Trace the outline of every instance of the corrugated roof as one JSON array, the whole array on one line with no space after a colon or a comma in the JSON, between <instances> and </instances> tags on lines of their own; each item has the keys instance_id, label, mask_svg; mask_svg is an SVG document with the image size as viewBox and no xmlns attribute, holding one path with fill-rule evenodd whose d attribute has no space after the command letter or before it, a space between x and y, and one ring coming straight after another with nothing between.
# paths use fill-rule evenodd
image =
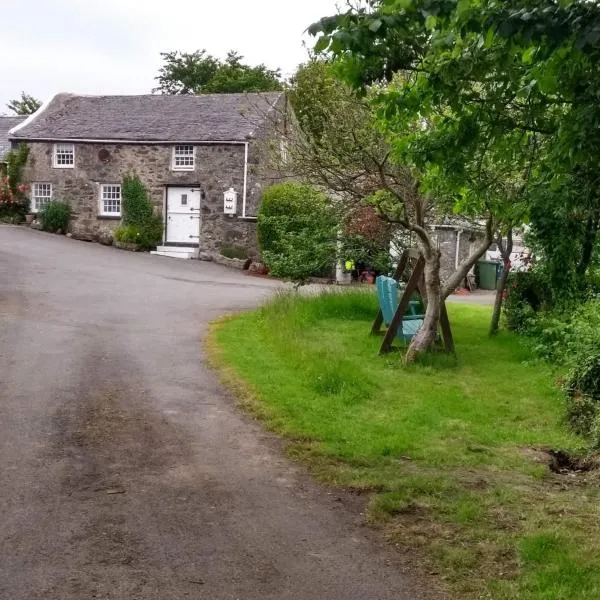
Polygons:
<instances>
[{"instance_id":1,"label":"corrugated roof","mask_svg":"<svg viewBox=\"0 0 600 600\"><path fill-rule=\"evenodd\" d=\"M213 141L245 141L264 122L273 107L283 96L283 92L271 93L190 95L89 96L81 96L69 94L58 94L34 118L11 135L11 139L88 140L111 140L160 142Z\"/></svg>"},{"instance_id":2,"label":"corrugated roof","mask_svg":"<svg viewBox=\"0 0 600 600\"><path fill-rule=\"evenodd\" d=\"M4 159L5 154L10 150L10 143L8 137L8 131L24 121L26 117L22 116L0 116L0 161Z\"/></svg>"}]
</instances>

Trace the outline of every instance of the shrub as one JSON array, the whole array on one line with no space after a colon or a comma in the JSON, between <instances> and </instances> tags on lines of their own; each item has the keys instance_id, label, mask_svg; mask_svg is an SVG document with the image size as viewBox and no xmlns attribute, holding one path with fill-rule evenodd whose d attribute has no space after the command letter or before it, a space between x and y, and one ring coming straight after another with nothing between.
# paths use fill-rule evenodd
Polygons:
<instances>
[{"instance_id":1,"label":"shrub","mask_svg":"<svg viewBox=\"0 0 600 600\"><path fill-rule=\"evenodd\" d=\"M137 175L133 174L128 174L123 177L122 188L122 226L115 231L115 238L122 242L137 243L141 250L151 250L161 243L164 225L162 215L154 214L152 202L146 188Z\"/></svg>"},{"instance_id":2,"label":"shrub","mask_svg":"<svg viewBox=\"0 0 600 600\"><path fill-rule=\"evenodd\" d=\"M133 174L128 174L123 177L122 186L122 221L124 225L143 225L147 219L151 218L153 213L153 206L146 188L137 175Z\"/></svg>"},{"instance_id":3,"label":"shrub","mask_svg":"<svg viewBox=\"0 0 600 600\"><path fill-rule=\"evenodd\" d=\"M522 332L526 330L535 314L552 306L552 299L544 272L537 270L523 272L514 272L509 275L506 290L506 296L503 308L505 324L508 329L515 331Z\"/></svg>"},{"instance_id":4,"label":"shrub","mask_svg":"<svg viewBox=\"0 0 600 600\"><path fill-rule=\"evenodd\" d=\"M152 216L142 225L132 224L119 226L114 232L114 236L117 241L125 243L136 243L141 250L150 250L155 248L162 241L163 223L161 214L157 214Z\"/></svg>"},{"instance_id":5,"label":"shrub","mask_svg":"<svg viewBox=\"0 0 600 600\"><path fill-rule=\"evenodd\" d=\"M373 268L379 273L388 273L391 269L391 257L390 252L391 226L381 218L374 207L367 204L358 204L351 209L345 217L342 226L342 235L340 247L340 253L342 260L351 260L357 265L362 264Z\"/></svg>"},{"instance_id":6,"label":"shrub","mask_svg":"<svg viewBox=\"0 0 600 600\"><path fill-rule=\"evenodd\" d=\"M39 214L39 218L44 231L66 233L72 213L71 207L69 203L64 201L54 200L45 205Z\"/></svg>"},{"instance_id":7,"label":"shrub","mask_svg":"<svg viewBox=\"0 0 600 600\"><path fill-rule=\"evenodd\" d=\"M118 242L129 243L138 243L139 238L141 234L139 227L136 225L121 225L116 229L114 233L114 237Z\"/></svg>"},{"instance_id":8,"label":"shrub","mask_svg":"<svg viewBox=\"0 0 600 600\"><path fill-rule=\"evenodd\" d=\"M565 386L567 397L567 413L569 422L574 431L591 439L595 448L600 447L600 345L591 353L572 369Z\"/></svg>"},{"instance_id":9,"label":"shrub","mask_svg":"<svg viewBox=\"0 0 600 600\"><path fill-rule=\"evenodd\" d=\"M158 213L157 214L153 214L148 218L146 220L141 227L141 233L140 240L138 243L141 249L146 250L151 250L156 248L162 241L164 224L162 214Z\"/></svg>"},{"instance_id":10,"label":"shrub","mask_svg":"<svg viewBox=\"0 0 600 600\"><path fill-rule=\"evenodd\" d=\"M594 299L582 304L568 304L554 310L537 313L530 317L523 332L533 339L533 350L542 358L570 368L578 364L596 351L600 346L600 300Z\"/></svg>"},{"instance_id":11,"label":"shrub","mask_svg":"<svg viewBox=\"0 0 600 600\"><path fill-rule=\"evenodd\" d=\"M225 247L220 249L220 254L225 257L232 259L239 259L244 260L248 259L248 252L246 249L237 247Z\"/></svg>"},{"instance_id":12,"label":"shrub","mask_svg":"<svg viewBox=\"0 0 600 600\"><path fill-rule=\"evenodd\" d=\"M326 270L331 272L336 255L337 222L331 210L327 196L311 186L292 182L273 185L265 191L258 216L258 238L264 262L275 276L290 278L301 283L312 275L321 274Z\"/></svg>"}]
</instances>

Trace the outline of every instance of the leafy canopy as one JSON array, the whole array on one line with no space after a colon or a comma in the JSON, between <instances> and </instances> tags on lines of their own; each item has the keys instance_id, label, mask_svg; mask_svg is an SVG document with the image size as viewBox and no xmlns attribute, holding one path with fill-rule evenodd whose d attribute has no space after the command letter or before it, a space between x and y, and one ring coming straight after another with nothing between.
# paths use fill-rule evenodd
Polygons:
<instances>
[{"instance_id":1,"label":"leafy canopy","mask_svg":"<svg viewBox=\"0 0 600 600\"><path fill-rule=\"evenodd\" d=\"M279 70L270 70L263 64L253 66L243 63L243 57L233 51L229 52L225 60L221 60L209 54L204 49L190 53L176 51L161 53L163 63L156 78L158 85L153 91L165 94L194 94L260 92L277 91L282 89L281 75Z\"/></svg>"},{"instance_id":2,"label":"leafy canopy","mask_svg":"<svg viewBox=\"0 0 600 600\"><path fill-rule=\"evenodd\" d=\"M379 87L378 103L380 122L393 140L396 156L421 170L424 188L450 199L454 211L478 213L484 205L509 222L531 217L532 228L555 274L567 266L572 274L583 276L597 254L600 225L600 189L596 182L600 156L600 4L582 0L371 0L314 24L309 30L318 37L316 49L339 58L345 78L358 88ZM557 230L571 235L570 244L555 245ZM569 276L559 285L573 287L573 276Z\"/></svg>"},{"instance_id":3,"label":"leafy canopy","mask_svg":"<svg viewBox=\"0 0 600 600\"><path fill-rule=\"evenodd\" d=\"M32 96L25 93L26 92L21 92L20 98L11 100L6 106L17 115L26 116L30 115L37 111L41 105L41 101Z\"/></svg>"}]
</instances>

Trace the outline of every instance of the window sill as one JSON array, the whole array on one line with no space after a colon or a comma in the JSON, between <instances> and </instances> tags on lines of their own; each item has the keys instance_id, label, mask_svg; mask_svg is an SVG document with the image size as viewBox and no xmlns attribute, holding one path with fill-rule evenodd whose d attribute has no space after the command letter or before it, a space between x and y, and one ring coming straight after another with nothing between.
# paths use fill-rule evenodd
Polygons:
<instances>
[{"instance_id":1,"label":"window sill","mask_svg":"<svg viewBox=\"0 0 600 600\"><path fill-rule=\"evenodd\" d=\"M121 220L121 216L119 215L98 215L97 218L99 220Z\"/></svg>"},{"instance_id":2,"label":"window sill","mask_svg":"<svg viewBox=\"0 0 600 600\"><path fill-rule=\"evenodd\" d=\"M195 167L183 168L178 168L172 167L171 170L173 172L193 172L195 171Z\"/></svg>"},{"instance_id":3,"label":"window sill","mask_svg":"<svg viewBox=\"0 0 600 600\"><path fill-rule=\"evenodd\" d=\"M56 169L74 169L74 165L53 165L53 168Z\"/></svg>"}]
</instances>

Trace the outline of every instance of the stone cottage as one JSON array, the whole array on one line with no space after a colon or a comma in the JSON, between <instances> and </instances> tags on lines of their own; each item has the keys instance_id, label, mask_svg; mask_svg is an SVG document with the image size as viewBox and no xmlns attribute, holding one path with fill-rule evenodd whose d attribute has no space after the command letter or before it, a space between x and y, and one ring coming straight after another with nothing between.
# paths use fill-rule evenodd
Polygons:
<instances>
[{"instance_id":1,"label":"stone cottage","mask_svg":"<svg viewBox=\"0 0 600 600\"><path fill-rule=\"evenodd\" d=\"M149 191L156 210L164 215L164 247L158 249L168 255L187 257L199 250L213 254L225 247L244 247L252 254L256 253L256 217L263 190L278 178L269 168L270 152L281 147L280 140L287 125L287 102L284 93L251 94L102 96L56 95L33 115L11 129L9 137L12 146L26 142L30 149L23 179L30 187L31 211L36 212L52 199L66 199L73 207L72 232L74 237L93 240L109 236L121 219L121 183L124 173L137 173Z\"/></svg>"}]
</instances>

